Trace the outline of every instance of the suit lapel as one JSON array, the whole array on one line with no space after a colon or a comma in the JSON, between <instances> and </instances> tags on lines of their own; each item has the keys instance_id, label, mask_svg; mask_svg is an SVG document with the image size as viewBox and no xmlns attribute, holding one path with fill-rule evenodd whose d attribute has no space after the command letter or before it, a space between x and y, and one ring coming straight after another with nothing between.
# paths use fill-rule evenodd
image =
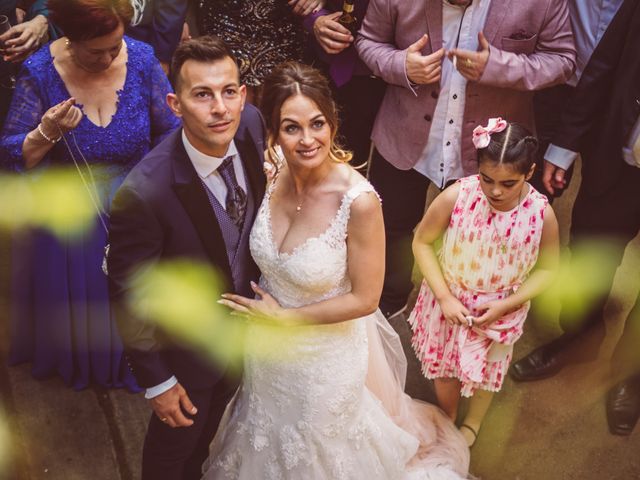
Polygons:
<instances>
[{"instance_id":1,"label":"suit lapel","mask_svg":"<svg viewBox=\"0 0 640 480\"><path fill-rule=\"evenodd\" d=\"M231 269L229 263L225 244L221 229L210 203L205 188L197 174L184 148L181 135L178 135L172 159L173 163L174 181L173 188L177 196L191 220L206 252L215 266L221 269L226 278L231 279Z\"/></svg>"},{"instance_id":2,"label":"suit lapel","mask_svg":"<svg viewBox=\"0 0 640 480\"><path fill-rule=\"evenodd\" d=\"M491 4L487 13L486 22L483 30L482 30L489 43L495 45L496 36L509 8L519 8L517 5L510 7L511 0L491 0ZM499 43L497 47L501 47Z\"/></svg>"},{"instance_id":3,"label":"suit lapel","mask_svg":"<svg viewBox=\"0 0 640 480\"><path fill-rule=\"evenodd\" d=\"M428 27L429 43L431 47L431 53L432 53L442 48L442 33L443 27L442 0L427 0L425 7L425 11Z\"/></svg>"},{"instance_id":4,"label":"suit lapel","mask_svg":"<svg viewBox=\"0 0 640 480\"><path fill-rule=\"evenodd\" d=\"M236 136L235 140L236 146L240 155L247 174L247 182L253 195L254 203L254 211L256 213L264 195L266 182L262 164L261 157L254 142L248 138L243 138Z\"/></svg>"}]
</instances>

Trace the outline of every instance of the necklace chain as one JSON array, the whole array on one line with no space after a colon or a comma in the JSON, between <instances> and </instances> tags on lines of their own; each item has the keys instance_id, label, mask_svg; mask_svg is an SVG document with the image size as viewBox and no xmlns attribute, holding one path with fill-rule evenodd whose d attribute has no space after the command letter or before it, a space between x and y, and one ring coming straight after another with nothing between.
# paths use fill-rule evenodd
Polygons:
<instances>
[{"instance_id":1,"label":"necklace chain","mask_svg":"<svg viewBox=\"0 0 640 480\"><path fill-rule=\"evenodd\" d=\"M520 206L522 202L522 189L518 198L515 216L511 224L505 231L503 235L500 234L496 225L496 221L498 214L497 212L493 212L492 223L493 229L495 234L498 238L499 242L499 247L503 255L507 253L507 248L510 238L511 237L507 237L507 233L511 230L511 233L517 222L519 216Z\"/></svg>"},{"instance_id":2,"label":"necklace chain","mask_svg":"<svg viewBox=\"0 0 640 480\"><path fill-rule=\"evenodd\" d=\"M298 203L297 204L295 209L296 213L300 213L302 211L302 207L306 199L306 196L308 192L309 186L310 185L306 185L304 189L303 189L301 193L302 195L302 200ZM315 185L318 185L322 183L328 176L331 170L330 168L327 173L317 182L316 181ZM295 183L294 182L294 187L295 187ZM295 192L295 188L294 189L294 194ZM296 193L296 197L298 196ZM290 174L291 176L291 171ZM293 182L293 177L292 180Z\"/></svg>"}]
</instances>

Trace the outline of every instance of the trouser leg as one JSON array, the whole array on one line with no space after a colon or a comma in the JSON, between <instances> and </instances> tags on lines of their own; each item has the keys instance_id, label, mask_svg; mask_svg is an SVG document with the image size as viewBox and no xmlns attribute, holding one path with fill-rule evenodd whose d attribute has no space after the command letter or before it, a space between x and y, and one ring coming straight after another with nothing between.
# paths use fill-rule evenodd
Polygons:
<instances>
[{"instance_id":1,"label":"trouser leg","mask_svg":"<svg viewBox=\"0 0 640 480\"><path fill-rule=\"evenodd\" d=\"M415 170L399 170L384 159L377 150L374 150L370 171L370 180L382 198L382 206L385 225L386 243L385 279L380 306L383 313L387 315L396 311L404 306L412 289L411 275L413 263L413 256L411 246L414 229L423 216L429 180Z\"/></svg>"}]
</instances>

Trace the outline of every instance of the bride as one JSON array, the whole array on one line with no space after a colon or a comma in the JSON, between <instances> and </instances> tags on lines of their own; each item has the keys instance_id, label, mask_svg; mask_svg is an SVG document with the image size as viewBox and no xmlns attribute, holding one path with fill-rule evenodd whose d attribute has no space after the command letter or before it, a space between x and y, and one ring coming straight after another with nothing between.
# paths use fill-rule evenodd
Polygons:
<instances>
[{"instance_id":1,"label":"bride","mask_svg":"<svg viewBox=\"0 0 640 480\"><path fill-rule=\"evenodd\" d=\"M437 407L413 400L403 393L407 365L399 339L377 308L384 276L384 232L380 200L370 184L347 163L352 155L336 147L337 114L326 79L311 67L287 62L273 72L264 85L263 109L269 132L269 156L275 171L251 232L251 252L262 273L260 285L253 285L256 300L226 293L220 301L241 314L256 318L249 330L243 383L228 407L203 468L204 479L376 480L399 479L425 479L442 480L467 478L469 454L464 438ZM267 349L260 347L264 341L275 342Z\"/></svg>"}]
</instances>

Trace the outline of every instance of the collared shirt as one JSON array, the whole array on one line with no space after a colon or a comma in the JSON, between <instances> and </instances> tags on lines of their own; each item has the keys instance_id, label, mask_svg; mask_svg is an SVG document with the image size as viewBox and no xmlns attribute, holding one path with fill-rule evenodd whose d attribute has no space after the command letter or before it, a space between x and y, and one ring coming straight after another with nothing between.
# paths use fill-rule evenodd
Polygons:
<instances>
[{"instance_id":1,"label":"collared shirt","mask_svg":"<svg viewBox=\"0 0 640 480\"><path fill-rule=\"evenodd\" d=\"M233 156L233 165L238 183L245 192L247 191L246 182L240 156L235 145L234 141L231 142L225 155L220 158L207 155L196 149L189 141L183 129L182 134L182 139L186 152L198 175L223 207L226 208L226 201L227 187L222 177L217 170L227 156ZM169 390L178 383L177 377L173 376L160 384L146 389L145 398L150 399L155 397Z\"/></svg>"},{"instance_id":2,"label":"collared shirt","mask_svg":"<svg viewBox=\"0 0 640 480\"><path fill-rule=\"evenodd\" d=\"M593 52L619 8L623 0L573 0L569 2L571 22L574 36L577 54L576 61L576 70L567 83L572 86L576 86ZM543 158L558 167L567 170L577 159L578 153L550 143Z\"/></svg>"},{"instance_id":3,"label":"collared shirt","mask_svg":"<svg viewBox=\"0 0 640 480\"><path fill-rule=\"evenodd\" d=\"M455 69L452 62L445 58L442 64L442 71L440 83L440 90L427 143L420 159L414 169L428 178L441 189L450 180L464 177L461 161L461 135L464 116L467 80ZM478 34L484 27L491 0L473 0L468 7L455 6L443 0L443 46L447 51L456 48L474 51L478 49Z\"/></svg>"},{"instance_id":4,"label":"collared shirt","mask_svg":"<svg viewBox=\"0 0 640 480\"><path fill-rule=\"evenodd\" d=\"M219 158L207 155L196 149L189 141L183 129L182 134L182 138L185 149L198 175L224 208L226 204L227 187L221 175L217 170L226 157L233 156L233 166L239 186L246 192L247 191L246 182L240 156L238 152L234 141L231 142L225 155Z\"/></svg>"},{"instance_id":5,"label":"collared shirt","mask_svg":"<svg viewBox=\"0 0 640 480\"><path fill-rule=\"evenodd\" d=\"M576 61L576 69L573 75L567 83L572 86L576 86L584 69L597 45L609 24L615 15L623 0L573 0L569 2L570 12L570 18L574 35L577 54Z\"/></svg>"}]
</instances>

